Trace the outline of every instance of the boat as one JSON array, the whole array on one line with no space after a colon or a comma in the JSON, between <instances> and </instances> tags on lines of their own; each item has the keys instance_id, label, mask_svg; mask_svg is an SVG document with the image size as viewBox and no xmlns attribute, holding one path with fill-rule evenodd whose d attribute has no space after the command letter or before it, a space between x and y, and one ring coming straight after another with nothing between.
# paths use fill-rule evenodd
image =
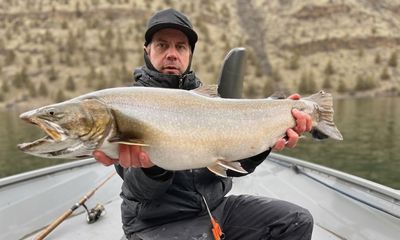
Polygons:
<instances>
[{"instance_id":1,"label":"boat","mask_svg":"<svg viewBox=\"0 0 400 240\"><path fill-rule=\"evenodd\" d=\"M234 178L233 188L229 194L250 194L271 197L289 201L308 209L314 218L313 240L342 240L346 239L357 240L397 240L400 233L400 195L399 191L359 177L313 163L275 153L271 153L255 172L244 177ZM85 198L84 206L78 207L68 219L64 220L45 239L124 239L120 215L120 205L122 201L119 196L122 181L118 175L114 176L115 171L113 167L106 167L89 158L11 176L0 179L0 239L35 239L47 225L53 222L71 208L77 207L76 203ZM221 72L220 85L225 83L224 76L232 75L232 69L243 69L236 66L243 64L244 49L239 48L231 51L226 58ZM233 88L225 87L219 93L225 97L240 97L241 93L240 83ZM87 216L93 209L98 209L95 221ZM233 77L241 74L233 74Z\"/></svg>"},{"instance_id":2,"label":"boat","mask_svg":"<svg viewBox=\"0 0 400 240\"><path fill-rule=\"evenodd\" d=\"M314 218L313 240L329 239L334 240L350 239L355 240L396 240L400 232L400 195L399 191L343 172L297 159L277 154L271 153L269 157L258 167L254 173L244 177L234 179L233 188L229 194L246 194L261 195L286 200L297 204L309 210ZM113 167L105 167L92 159L87 159L37 170L0 179L0 239L33 239L44 228L77 202L80 198L115 171ZM106 183L84 204L90 209L100 203L104 206L105 212L96 223L88 224L86 218L86 210L82 207L73 215L60 224L46 239L123 239L123 234L120 217L120 208L121 200L119 194L122 181L118 175L113 177Z\"/></svg>"}]
</instances>

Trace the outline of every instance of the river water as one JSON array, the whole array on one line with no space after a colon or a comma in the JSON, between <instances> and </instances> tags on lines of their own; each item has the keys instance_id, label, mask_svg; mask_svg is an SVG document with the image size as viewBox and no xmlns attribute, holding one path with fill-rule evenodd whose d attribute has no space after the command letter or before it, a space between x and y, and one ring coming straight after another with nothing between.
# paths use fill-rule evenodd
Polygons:
<instances>
[{"instance_id":1,"label":"river water","mask_svg":"<svg viewBox=\"0 0 400 240\"><path fill-rule=\"evenodd\" d=\"M400 189L400 98L388 98L362 99L344 99L335 101L335 121L345 140L340 142L332 140L315 141L308 135L299 141L297 148L283 151L280 153L330 167L386 185L393 188ZM36 139L44 135L37 128L25 123L18 119L18 112L0 112L0 177L3 177L43 167L65 162L68 160L42 159L25 154L16 149L16 144Z\"/></svg>"}]
</instances>

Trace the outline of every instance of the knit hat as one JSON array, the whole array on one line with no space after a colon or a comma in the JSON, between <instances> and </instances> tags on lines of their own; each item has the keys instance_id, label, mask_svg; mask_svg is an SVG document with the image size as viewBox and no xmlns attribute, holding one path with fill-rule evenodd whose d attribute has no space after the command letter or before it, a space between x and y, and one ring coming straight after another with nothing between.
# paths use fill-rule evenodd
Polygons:
<instances>
[{"instance_id":1,"label":"knit hat","mask_svg":"<svg viewBox=\"0 0 400 240\"><path fill-rule=\"evenodd\" d=\"M179 30L183 32L187 37L193 53L195 46L198 39L197 33L195 32L191 23L189 19L183 14L171 8L157 12L150 18L145 35L145 46L147 46L152 40L153 35L159 30L167 28L171 28Z\"/></svg>"}]
</instances>

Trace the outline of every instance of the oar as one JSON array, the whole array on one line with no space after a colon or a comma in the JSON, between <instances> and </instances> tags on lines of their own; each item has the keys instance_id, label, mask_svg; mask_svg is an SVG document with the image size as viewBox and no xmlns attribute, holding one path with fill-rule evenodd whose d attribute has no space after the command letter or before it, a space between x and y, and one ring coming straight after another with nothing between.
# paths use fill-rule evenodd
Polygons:
<instances>
[{"instance_id":1,"label":"oar","mask_svg":"<svg viewBox=\"0 0 400 240\"><path fill-rule=\"evenodd\" d=\"M115 171L111 174L97 186L97 187L90 191L84 196L68 210L65 212L50 224L41 232L35 237L35 240L41 240L43 239L50 233L60 224L72 214L75 210L81 206L92 196L93 196L96 191L100 188L115 175Z\"/></svg>"}]
</instances>

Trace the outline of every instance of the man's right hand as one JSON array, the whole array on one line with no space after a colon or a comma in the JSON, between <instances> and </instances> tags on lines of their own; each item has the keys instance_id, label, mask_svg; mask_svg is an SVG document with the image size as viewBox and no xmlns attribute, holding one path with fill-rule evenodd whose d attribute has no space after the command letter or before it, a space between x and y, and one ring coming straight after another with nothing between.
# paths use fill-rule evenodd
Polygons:
<instances>
[{"instance_id":1,"label":"man's right hand","mask_svg":"<svg viewBox=\"0 0 400 240\"><path fill-rule=\"evenodd\" d=\"M151 161L146 153L142 151L140 146L119 144L119 159L112 159L107 156L104 152L97 150L93 151L93 155L96 160L106 166L119 163L122 167L126 168L130 167L137 168L149 168L155 165Z\"/></svg>"}]
</instances>

